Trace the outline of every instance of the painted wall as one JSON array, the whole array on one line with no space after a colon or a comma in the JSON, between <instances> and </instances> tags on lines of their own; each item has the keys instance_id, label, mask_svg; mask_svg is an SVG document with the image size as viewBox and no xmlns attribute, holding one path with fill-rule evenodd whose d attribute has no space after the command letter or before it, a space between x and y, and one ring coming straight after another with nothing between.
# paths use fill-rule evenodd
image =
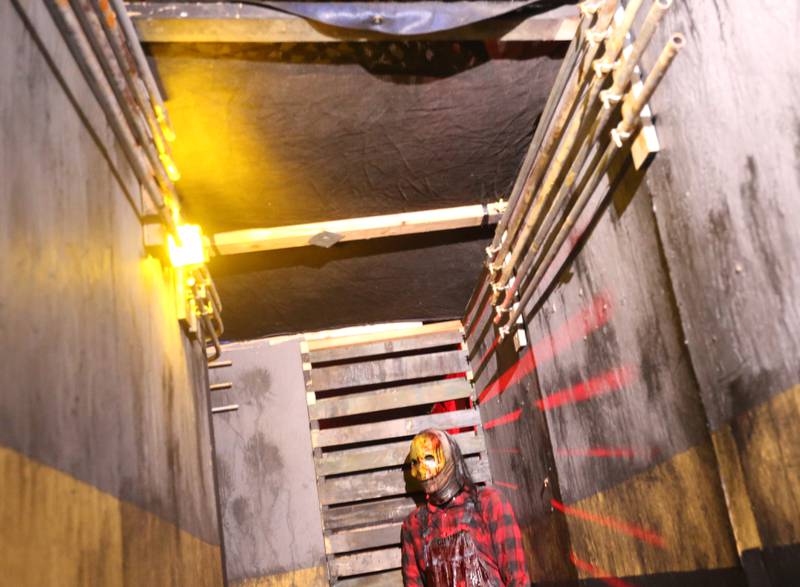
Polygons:
<instances>
[{"instance_id":1,"label":"painted wall","mask_svg":"<svg viewBox=\"0 0 800 587\"><path fill-rule=\"evenodd\" d=\"M203 350L184 336L176 319L171 274L144 252L139 218L140 190L89 89L42 2L0 2L0 116L2 132L0 151L0 336L4 342L0 371L0 564L3 585L221 585L223 580L212 468L207 380Z\"/></svg>"},{"instance_id":2,"label":"painted wall","mask_svg":"<svg viewBox=\"0 0 800 587\"><path fill-rule=\"evenodd\" d=\"M476 363L494 340L494 329L473 337L473 369L483 388L498 379L500 391L482 406L484 423L521 409L521 418L487 431L487 442L503 446L520 438L521 462L538 459L541 472L553 459L556 475L550 510L539 517L565 520L569 544L541 545L547 552L571 558L575 575L585 580L613 576L637 585L792 585L800 581L800 480L797 467L800 442L800 256L800 113L794 103L800 84L796 69L798 9L764 1L694 2L677 0L644 64L649 65L670 32L684 32L689 42L652 102L663 149L645 175L625 163L615 169L608 184L610 206L543 297L525 310L531 360L520 360L506 344L496 347L480 373ZM506 455L493 458L493 474L526 494L519 507L536 512L542 497L526 478L527 468ZM534 575L569 581L542 561ZM541 444L525 448L525 437L541 437L543 416L546 435ZM537 380L530 384L512 374L529 372ZM534 551L531 559L550 558Z\"/></svg>"},{"instance_id":3,"label":"painted wall","mask_svg":"<svg viewBox=\"0 0 800 587\"><path fill-rule=\"evenodd\" d=\"M238 404L238 410L213 414L213 421L228 579L235 585L280 587L294 585L302 586L327 585L319 501L313 460L300 347L298 340L274 344L267 340L224 345L223 359L233 361L231 366L212 369L210 373L212 383L233 383L229 389L211 392L213 406Z\"/></svg>"}]
</instances>

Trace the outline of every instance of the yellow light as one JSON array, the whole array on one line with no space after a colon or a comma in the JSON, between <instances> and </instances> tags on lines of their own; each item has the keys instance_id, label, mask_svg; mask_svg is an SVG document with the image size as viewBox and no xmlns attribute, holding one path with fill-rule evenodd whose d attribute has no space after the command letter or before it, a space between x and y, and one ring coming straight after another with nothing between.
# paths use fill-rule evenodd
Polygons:
<instances>
[{"instance_id":1,"label":"yellow light","mask_svg":"<svg viewBox=\"0 0 800 587\"><path fill-rule=\"evenodd\" d=\"M181 243L179 246L176 242L172 234L168 235L168 246L170 261L174 267L183 267L191 265L197 265L205 263L207 259L201 228L196 225L179 225L177 228Z\"/></svg>"},{"instance_id":2,"label":"yellow light","mask_svg":"<svg viewBox=\"0 0 800 587\"><path fill-rule=\"evenodd\" d=\"M159 157L165 169L170 180L174 182L179 180L181 177L180 173L171 157L166 153L161 152Z\"/></svg>"}]
</instances>

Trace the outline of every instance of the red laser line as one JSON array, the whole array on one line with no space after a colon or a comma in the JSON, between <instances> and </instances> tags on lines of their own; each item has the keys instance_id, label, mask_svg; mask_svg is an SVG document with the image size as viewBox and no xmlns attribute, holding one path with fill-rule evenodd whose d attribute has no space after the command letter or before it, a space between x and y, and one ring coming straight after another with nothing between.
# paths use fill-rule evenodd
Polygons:
<instances>
[{"instance_id":1,"label":"red laser line","mask_svg":"<svg viewBox=\"0 0 800 587\"><path fill-rule=\"evenodd\" d=\"M496 348L500 340L499 336L497 336L487 350L483 354L479 360L477 366L475 370L476 372L481 369L484 363L489 356Z\"/></svg>"},{"instance_id":2,"label":"red laser line","mask_svg":"<svg viewBox=\"0 0 800 587\"><path fill-rule=\"evenodd\" d=\"M497 418L491 420L487 422L483 425L484 430L488 430L498 426L506 425L519 419L523 408L519 408L512 412L506 414Z\"/></svg>"},{"instance_id":3,"label":"red laser line","mask_svg":"<svg viewBox=\"0 0 800 587\"><path fill-rule=\"evenodd\" d=\"M475 314L473 319L469 327L465 336L465 339L469 339L472 334L480 321L481 316L482 317L485 310L488 302L492 295L488 295L480 305L478 310Z\"/></svg>"},{"instance_id":4,"label":"red laser line","mask_svg":"<svg viewBox=\"0 0 800 587\"><path fill-rule=\"evenodd\" d=\"M485 387L479 395L479 404L503 393L507 388L517 383L535 369L537 365L552 359L555 355L567 348L575 342L606 324L611 316L611 305L606 294L599 294L592 301L590 305L565 322L552 335L534 343L523 356L496 379Z\"/></svg>"},{"instance_id":5,"label":"red laser line","mask_svg":"<svg viewBox=\"0 0 800 587\"><path fill-rule=\"evenodd\" d=\"M645 529L611 517L601 516L576 508L566 505L554 499L551 499L551 505L556 509L568 515L596 523L651 544L660 548L666 548L666 544L663 538L659 535L651 531Z\"/></svg>"},{"instance_id":6,"label":"red laser line","mask_svg":"<svg viewBox=\"0 0 800 587\"><path fill-rule=\"evenodd\" d=\"M627 385L636 379L637 371L631 367L619 367L589 380L581 382L572 387L560 390L536 402L540 410L545 411L566 405L582 402L600 395L616 391Z\"/></svg>"},{"instance_id":7,"label":"red laser line","mask_svg":"<svg viewBox=\"0 0 800 587\"><path fill-rule=\"evenodd\" d=\"M577 569L587 572L597 579L613 587L636 587L631 584L610 575L612 574L578 558L573 550L570 554L570 559Z\"/></svg>"},{"instance_id":8,"label":"red laser line","mask_svg":"<svg viewBox=\"0 0 800 587\"><path fill-rule=\"evenodd\" d=\"M519 489L518 485L501 481L494 481L493 483L496 485L516 491Z\"/></svg>"}]
</instances>

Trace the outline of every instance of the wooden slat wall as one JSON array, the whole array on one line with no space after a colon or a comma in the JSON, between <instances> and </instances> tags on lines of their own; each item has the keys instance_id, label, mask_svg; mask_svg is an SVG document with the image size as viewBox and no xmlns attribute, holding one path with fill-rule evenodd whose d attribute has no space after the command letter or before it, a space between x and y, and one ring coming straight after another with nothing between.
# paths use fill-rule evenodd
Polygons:
<instances>
[{"instance_id":1,"label":"wooden slat wall","mask_svg":"<svg viewBox=\"0 0 800 587\"><path fill-rule=\"evenodd\" d=\"M304 345L304 365L309 416L331 584L349 587L366 586L402 586L399 543L401 522L416 507L415 498L419 500L419 488L403 469L411 436L427 428L462 429L455 437L465 456L474 480L481 483L491 481L479 415L475 407L431 415L425 405L475 396L463 343L463 333L460 322L454 321L366 336L310 341ZM397 409L418 407L418 416L399 417ZM369 419L368 423L352 424L340 419L355 415ZM412 383L422 378L438 379L421 383ZM339 394L330 398L333 389Z\"/></svg>"}]
</instances>

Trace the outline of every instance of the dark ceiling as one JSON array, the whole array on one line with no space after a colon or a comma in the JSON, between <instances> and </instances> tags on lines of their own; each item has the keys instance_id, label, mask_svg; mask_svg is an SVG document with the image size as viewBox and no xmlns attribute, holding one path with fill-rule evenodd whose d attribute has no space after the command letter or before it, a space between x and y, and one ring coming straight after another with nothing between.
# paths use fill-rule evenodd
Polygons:
<instances>
[{"instance_id":1,"label":"dark ceiling","mask_svg":"<svg viewBox=\"0 0 800 587\"><path fill-rule=\"evenodd\" d=\"M563 43L535 43L385 41L307 44L153 44L148 47L156 62L177 137L172 150L183 177L177 185L188 217L204 226L206 233L254 227L266 227L489 202L508 195L565 49ZM490 230L485 227L337 244L329 250L312 247L213 258L211 270L223 299L227 339L235 340L375 322L460 318L479 273Z\"/></svg>"}]
</instances>

